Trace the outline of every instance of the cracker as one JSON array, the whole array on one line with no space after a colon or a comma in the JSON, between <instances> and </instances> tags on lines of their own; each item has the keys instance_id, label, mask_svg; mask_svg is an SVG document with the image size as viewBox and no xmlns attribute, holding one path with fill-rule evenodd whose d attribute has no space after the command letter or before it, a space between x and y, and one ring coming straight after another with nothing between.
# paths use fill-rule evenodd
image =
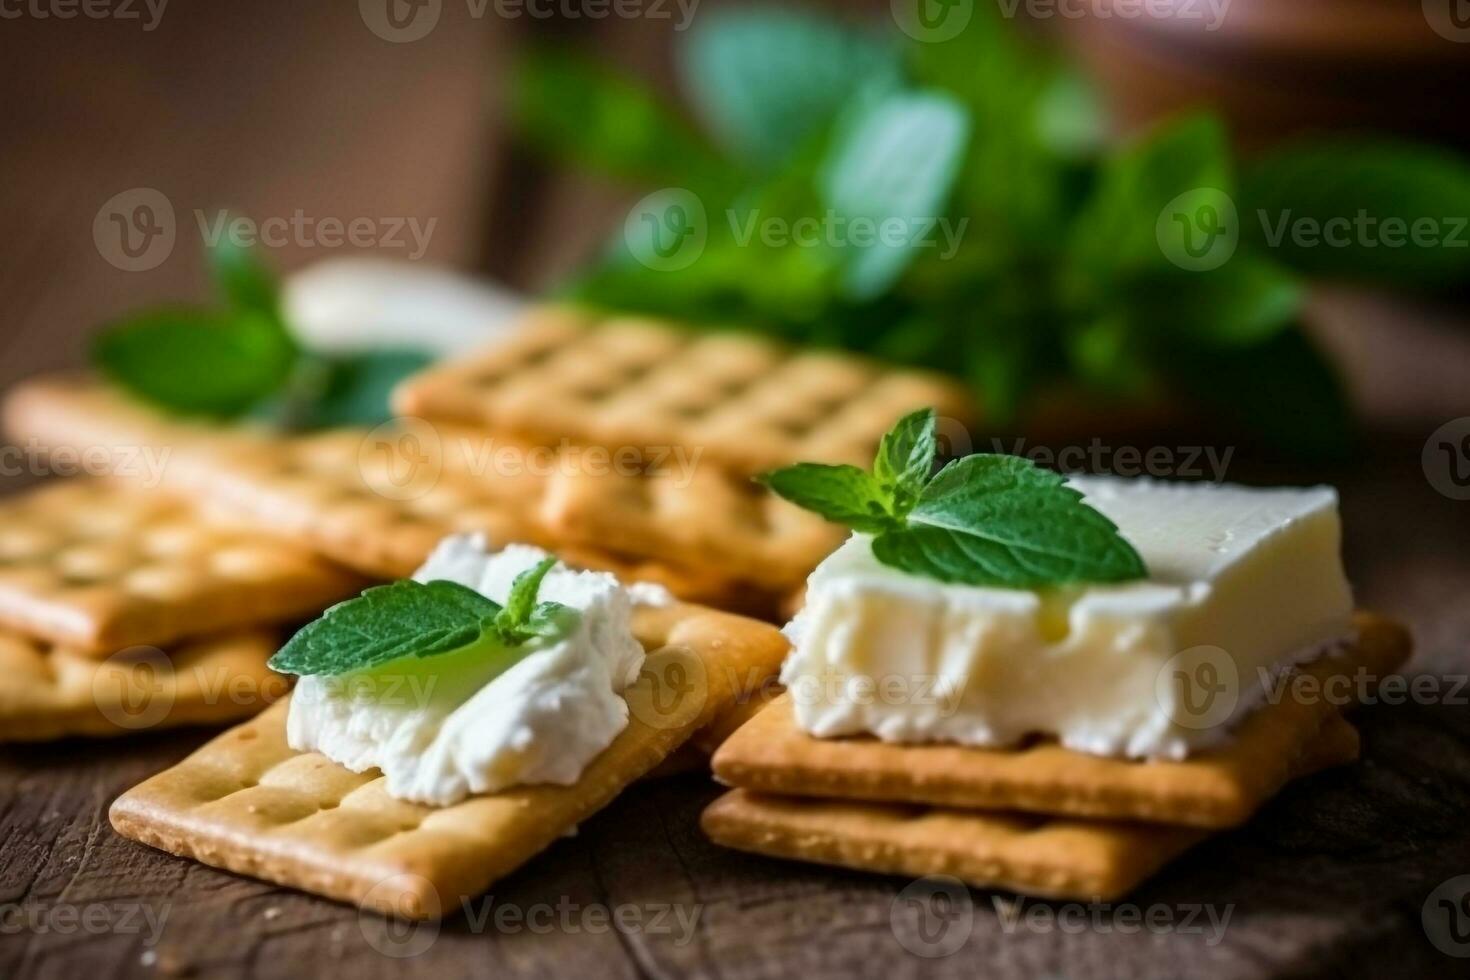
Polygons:
<instances>
[{"instance_id":1,"label":"cracker","mask_svg":"<svg viewBox=\"0 0 1470 980\"><path fill-rule=\"evenodd\" d=\"M949 875L975 887L996 888L1045 898L1106 901L1120 898L1210 833L1197 828L878 803L771 796L736 788L707 807L700 821L705 832L717 844L764 855L905 876ZM1358 752L1357 732L1338 715L1331 719L1297 763L1294 777L1355 760Z\"/></svg>"},{"instance_id":2,"label":"cracker","mask_svg":"<svg viewBox=\"0 0 1470 980\"><path fill-rule=\"evenodd\" d=\"M1220 829L1241 824L1289 778L1291 764L1339 707L1327 698L1296 699L1286 695L1249 715L1225 747L1181 761L1136 761L1095 756L1068 750L1049 740L1016 749L992 750L948 744L899 745L868 738L818 739L797 728L788 696L757 715L721 746L712 763L716 777L727 784L763 793L911 803L988 810L1015 810L1096 818L1133 819ZM1300 668L1301 674L1323 681L1330 677L1384 677L1409 656L1410 637L1402 625L1362 612L1355 618L1359 638L1337 656L1325 657Z\"/></svg>"},{"instance_id":3,"label":"cracker","mask_svg":"<svg viewBox=\"0 0 1470 980\"><path fill-rule=\"evenodd\" d=\"M114 736L152 729L200 724L222 724L255 714L288 692L289 681L266 668L266 661L276 648L276 637L267 631L256 630L187 643L166 654L147 647L123 650L104 660L12 631L0 631L0 741L42 741L74 735Z\"/></svg>"},{"instance_id":4,"label":"cracker","mask_svg":"<svg viewBox=\"0 0 1470 980\"><path fill-rule=\"evenodd\" d=\"M772 626L694 606L642 607L635 612L635 633L650 653L640 678L628 691L629 725L572 786L528 786L474 797L445 808L430 807L389 798L376 771L356 775L317 754L292 752L285 741L286 703L217 738L180 763L120 796L110 811L114 827L125 836L204 863L405 917L430 918L449 913L525 862L610 801L628 784L656 767L697 730L777 671L788 644Z\"/></svg>"},{"instance_id":5,"label":"cracker","mask_svg":"<svg viewBox=\"0 0 1470 980\"><path fill-rule=\"evenodd\" d=\"M403 415L468 424L546 444L565 439L602 446L633 449L653 459L678 446L699 452L700 459L746 475L799 461L869 464L881 436L905 413L927 405L965 425L973 415L970 397L961 385L938 374L891 368L855 355L832 351L800 351L752 335L697 332L643 318L599 318L587 311L545 307L530 314L515 336L478 355L437 365L402 384L394 396L394 408Z\"/></svg>"},{"instance_id":6,"label":"cracker","mask_svg":"<svg viewBox=\"0 0 1470 980\"><path fill-rule=\"evenodd\" d=\"M716 568L678 560L678 556L622 553L605 545L566 541L547 527L542 515L549 469L560 470L557 461L526 467L525 445L510 440L494 447L459 430L410 419L369 431L347 429L294 437L277 436L244 427L224 429L169 419L138 405L115 390L86 379L62 377L31 381L12 390L4 405L5 427L13 437L55 452L105 454L117 479L131 484L158 481L162 487L204 500L264 533L302 543L344 566L378 578L402 578L416 569L445 535L463 531L484 532L493 543L525 542L557 550L582 566L613 572L628 581L649 581L664 585L684 599L764 616L774 615L774 597ZM162 461L156 476L136 463L139 449ZM490 460L470 458L481 453L508 453Z\"/></svg>"},{"instance_id":7,"label":"cracker","mask_svg":"<svg viewBox=\"0 0 1470 980\"><path fill-rule=\"evenodd\" d=\"M0 501L0 624L97 656L137 645L164 646L183 638L313 615L332 603L360 592L365 582L299 547L201 516L193 506L171 495L131 491L89 479L57 482Z\"/></svg>"},{"instance_id":8,"label":"cracker","mask_svg":"<svg viewBox=\"0 0 1470 980\"><path fill-rule=\"evenodd\" d=\"M703 464L684 471L662 468L656 473L592 473L569 470L551 477L542 514L549 531L564 542L595 542L616 552L680 557L686 563L722 569L732 576L759 583L771 591L784 591L804 581L818 563L840 545L847 531L783 500L752 481Z\"/></svg>"}]
</instances>

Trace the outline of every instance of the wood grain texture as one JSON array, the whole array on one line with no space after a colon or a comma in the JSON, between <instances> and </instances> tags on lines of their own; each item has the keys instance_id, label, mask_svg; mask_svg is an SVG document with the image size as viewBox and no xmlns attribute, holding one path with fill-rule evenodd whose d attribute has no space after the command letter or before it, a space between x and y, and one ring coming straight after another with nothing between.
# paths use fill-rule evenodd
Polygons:
<instances>
[{"instance_id":1,"label":"wood grain texture","mask_svg":"<svg viewBox=\"0 0 1470 980\"><path fill-rule=\"evenodd\" d=\"M971 935L954 955L929 959L910 953L916 910L896 900L907 881L760 859L711 846L698 831L698 813L720 791L699 776L640 785L495 890L497 906L678 906L699 916L687 943L677 931L475 930L472 916L452 917L420 957L396 960L373 947L384 923L350 909L169 857L115 836L105 818L112 798L201 745L210 732L161 733L109 744L78 741L0 750L0 977L70 980L76 977L506 977L900 978L1449 975L1459 965L1430 946L1419 921L1422 904L1439 882L1470 871L1470 712L1462 705L1379 705L1361 713L1365 762L1292 787L1246 827L1205 844L1134 895L1134 905L1212 903L1232 916L1219 944L1200 934L1010 926L1004 896L973 892ZM0 155L0 288L7 300L0 336L0 382L78 362L85 336L100 319L145 302L204 295L198 250L182 239L171 259L149 273L121 273L98 256L90 223L102 201L129 186L159 186L183 213L228 205L250 213L439 217L428 256L467 266L480 264L522 286L552 281L594 245L628 191L546 170L496 137L497 107L483 83L532 24L471 20L462 4L446 3L440 27L420 43L390 45L364 30L353 3L170 4L156 32L113 21L8 19L0 27L5 152ZM1326 320L1372 322L1371 330L1338 326L1335 343L1350 359L1375 416L1396 434L1374 438L1350 468L1307 472L1233 459L1228 479L1335 482L1343 492L1347 559L1362 605L1394 613L1414 627L1419 651L1409 670L1441 677L1448 692L1470 672L1470 505L1436 494L1419 467L1423 442L1441 421L1470 413L1470 368L1463 325L1336 293L1319 311ZM582 22L575 31L627 64L661 63L667 25ZM288 269L324 255L295 247L279 254ZM142 911L164 916L161 938L152 945ZM86 913L100 930L65 924Z\"/></svg>"}]
</instances>

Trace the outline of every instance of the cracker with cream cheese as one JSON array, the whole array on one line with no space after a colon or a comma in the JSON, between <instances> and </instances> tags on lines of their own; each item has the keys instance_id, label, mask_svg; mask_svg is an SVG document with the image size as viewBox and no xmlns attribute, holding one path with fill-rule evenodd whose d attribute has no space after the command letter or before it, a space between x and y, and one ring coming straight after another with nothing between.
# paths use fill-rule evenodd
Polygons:
<instances>
[{"instance_id":1,"label":"cracker with cream cheese","mask_svg":"<svg viewBox=\"0 0 1470 980\"><path fill-rule=\"evenodd\" d=\"M1410 635L1401 624L1364 612L1355 619L1357 638L1342 650L1296 669L1319 693L1312 697L1292 697L1289 677L1285 695L1250 714L1225 746L1179 761L1139 761L1083 754L1045 740L1013 749L984 749L944 743L896 744L865 737L816 738L796 727L789 694L762 711L721 745L712 762L716 777L730 785L763 794L782 794L992 810L1009 810L1115 820L1141 820L1208 828L1240 825L1290 778L1292 765L1341 706L1325 694L1333 677L1336 689L1355 695L1400 667L1411 651Z\"/></svg>"},{"instance_id":2,"label":"cracker with cream cheese","mask_svg":"<svg viewBox=\"0 0 1470 980\"><path fill-rule=\"evenodd\" d=\"M694 606L637 607L633 631L649 653L637 682L624 692L630 708L628 725L571 786L534 785L474 796L447 807L431 807L390 798L377 771L356 774L316 753L297 753L286 745L286 703L212 741L174 767L125 792L111 807L112 824L122 835L207 864L407 918L433 918L449 913L525 862L616 797L625 786L649 772L729 706L753 696L777 670L788 644L770 625Z\"/></svg>"}]
</instances>

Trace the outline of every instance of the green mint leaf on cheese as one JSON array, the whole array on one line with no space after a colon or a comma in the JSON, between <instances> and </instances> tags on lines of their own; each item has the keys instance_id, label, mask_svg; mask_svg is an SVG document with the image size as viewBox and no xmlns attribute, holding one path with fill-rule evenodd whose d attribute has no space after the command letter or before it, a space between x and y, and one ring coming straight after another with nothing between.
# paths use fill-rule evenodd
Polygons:
<instances>
[{"instance_id":1,"label":"green mint leaf on cheese","mask_svg":"<svg viewBox=\"0 0 1470 980\"><path fill-rule=\"evenodd\" d=\"M927 407L904 417L882 438L874 463L873 475L891 502L891 511L901 518L910 510L932 473L937 450L935 411Z\"/></svg>"},{"instance_id":2,"label":"green mint leaf on cheese","mask_svg":"<svg viewBox=\"0 0 1470 980\"><path fill-rule=\"evenodd\" d=\"M321 618L300 630L270 661L271 668L283 673L335 675L374 667L405 656L425 657L451 652L476 642L501 611L501 607L472 589L449 581L418 582L406 580L366 590L361 596L330 607Z\"/></svg>"},{"instance_id":3,"label":"green mint leaf on cheese","mask_svg":"<svg viewBox=\"0 0 1470 980\"><path fill-rule=\"evenodd\" d=\"M1107 517L1092 507L1059 475L1020 457L982 453L951 462L931 478L930 471L937 448L934 411L925 409L902 418L881 441L872 475L852 466L829 466L805 463L767 473L758 479L786 500L873 537L873 553L880 562L910 573L948 582L982 586L1031 589L1068 584L1130 581L1148 575L1143 560Z\"/></svg>"},{"instance_id":4,"label":"green mint leaf on cheese","mask_svg":"<svg viewBox=\"0 0 1470 980\"><path fill-rule=\"evenodd\" d=\"M517 646L535 637L548 637L559 633L564 625L566 607L554 602L537 603L537 597L541 584L549 570L557 563L555 557L547 557L533 567L519 574L514 581L505 606L495 617L494 627L506 645Z\"/></svg>"},{"instance_id":5,"label":"green mint leaf on cheese","mask_svg":"<svg viewBox=\"0 0 1470 980\"><path fill-rule=\"evenodd\" d=\"M842 524L862 532L876 534L893 527L895 522L891 509L892 497L873 475L855 466L802 463L760 475L757 479L782 497L833 522Z\"/></svg>"},{"instance_id":6,"label":"green mint leaf on cheese","mask_svg":"<svg viewBox=\"0 0 1470 980\"><path fill-rule=\"evenodd\" d=\"M1067 485L1064 477L1019 457L983 453L952 462L927 484L903 528L880 534L873 542L874 555L883 563L945 582L1027 589L1074 583L1102 583L1134 580L1147 575L1143 560L1107 517L1085 503L1080 493Z\"/></svg>"}]
</instances>

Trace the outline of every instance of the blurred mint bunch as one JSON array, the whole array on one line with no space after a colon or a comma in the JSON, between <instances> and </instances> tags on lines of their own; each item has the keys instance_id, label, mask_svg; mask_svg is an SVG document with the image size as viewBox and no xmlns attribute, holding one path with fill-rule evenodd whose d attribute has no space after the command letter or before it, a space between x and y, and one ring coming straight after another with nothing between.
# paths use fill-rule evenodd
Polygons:
<instances>
[{"instance_id":1,"label":"blurred mint bunch","mask_svg":"<svg viewBox=\"0 0 1470 980\"><path fill-rule=\"evenodd\" d=\"M1104 116L1077 74L978 6L967 28L952 40L924 43L813 15L763 8L702 13L676 53L682 92L701 125L692 125L654 88L567 49L536 50L519 65L514 107L521 131L536 147L565 161L660 190L639 203L602 258L566 287L570 298L601 306L753 328L799 342L836 346L959 375L971 383L993 429L1010 424L1047 389L1080 386L1102 400L1201 407L1247 427L1275 447L1327 458L1345 453L1353 430L1347 400L1330 366L1298 327L1306 275L1432 288L1463 280L1470 267L1470 249L1437 244L1320 246L1295 230L1366 210L1406 221L1470 214L1470 166L1438 151L1375 139L1291 146L1237 168L1220 121L1206 114L1177 119L1119 147L1104 144ZM885 224L899 235L857 235Z\"/></svg>"}]
</instances>

